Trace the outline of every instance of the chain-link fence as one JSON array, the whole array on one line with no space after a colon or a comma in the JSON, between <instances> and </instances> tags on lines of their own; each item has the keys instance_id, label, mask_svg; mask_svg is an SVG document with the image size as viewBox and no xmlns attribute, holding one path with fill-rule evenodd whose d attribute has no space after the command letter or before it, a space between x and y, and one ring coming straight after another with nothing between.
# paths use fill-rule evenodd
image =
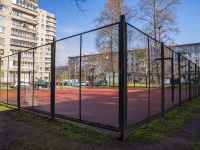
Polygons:
<instances>
[{"instance_id":1,"label":"chain-link fence","mask_svg":"<svg viewBox=\"0 0 200 150\"><path fill-rule=\"evenodd\" d=\"M156 40L128 23L127 24L121 16L121 21L117 23L58 40L51 43L27 50L13 50L11 55L1 58L0 71L0 100L1 102L17 106L19 110L21 107L45 113L51 115L53 120L55 116L110 129L120 131L122 139L126 132L127 128L153 115L161 113L164 117L165 112L176 105L182 105L183 101L190 100L194 97L199 95L200 91L199 82L199 78L200 70L198 66L187 59L184 54L173 51L173 47L168 47L162 42Z\"/></svg>"}]
</instances>

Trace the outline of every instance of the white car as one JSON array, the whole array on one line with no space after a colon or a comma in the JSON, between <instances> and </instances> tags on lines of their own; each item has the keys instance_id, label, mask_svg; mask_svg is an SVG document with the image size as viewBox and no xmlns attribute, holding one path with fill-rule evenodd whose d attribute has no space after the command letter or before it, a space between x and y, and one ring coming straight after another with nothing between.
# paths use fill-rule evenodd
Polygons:
<instances>
[{"instance_id":1,"label":"white car","mask_svg":"<svg viewBox=\"0 0 200 150\"><path fill-rule=\"evenodd\" d=\"M26 87L24 86L30 85L29 82L20 81L21 88L22 87ZM18 86L18 82L15 82L14 87L13 85L9 86L11 87L14 88L12 87L17 88Z\"/></svg>"}]
</instances>

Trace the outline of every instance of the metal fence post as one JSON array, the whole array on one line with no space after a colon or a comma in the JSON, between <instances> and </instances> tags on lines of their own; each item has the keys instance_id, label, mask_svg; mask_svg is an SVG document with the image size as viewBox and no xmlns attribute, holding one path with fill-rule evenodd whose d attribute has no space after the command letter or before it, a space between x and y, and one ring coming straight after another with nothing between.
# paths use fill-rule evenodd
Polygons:
<instances>
[{"instance_id":1,"label":"metal fence post","mask_svg":"<svg viewBox=\"0 0 200 150\"><path fill-rule=\"evenodd\" d=\"M189 86L189 100L191 100L191 77L190 72L191 74L190 69L190 61L188 59L188 72Z\"/></svg>"},{"instance_id":2,"label":"metal fence post","mask_svg":"<svg viewBox=\"0 0 200 150\"><path fill-rule=\"evenodd\" d=\"M81 70L82 66L81 68L82 64L81 66L82 61L81 63L82 59L81 61L82 51L82 33L80 36L80 57L79 62L80 60L79 74L79 86L80 84L79 89L79 120L81 123L82 117L81 113L82 111L82 98L81 91L82 93L81 89L82 91L81 86L81 80L82 74Z\"/></svg>"},{"instance_id":3,"label":"metal fence post","mask_svg":"<svg viewBox=\"0 0 200 150\"><path fill-rule=\"evenodd\" d=\"M148 36L148 86L149 84L148 91L148 117L150 117L150 93L151 95L150 88L150 79L151 81L150 76L150 66L151 68L150 63L150 40Z\"/></svg>"},{"instance_id":4,"label":"metal fence post","mask_svg":"<svg viewBox=\"0 0 200 150\"><path fill-rule=\"evenodd\" d=\"M2 61L0 56L0 91L0 93L2 89L1 88L2 82L1 84L2 73L1 70L2 72L1 68L2 62L1 61Z\"/></svg>"},{"instance_id":5,"label":"metal fence post","mask_svg":"<svg viewBox=\"0 0 200 150\"><path fill-rule=\"evenodd\" d=\"M200 94L200 67L198 65L198 97Z\"/></svg>"},{"instance_id":6,"label":"metal fence post","mask_svg":"<svg viewBox=\"0 0 200 150\"><path fill-rule=\"evenodd\" d=\"M162 100L162 105L161 103L162 107L161 105L162 110L160 111L162 111L162 115L164 118L165 112L165 90L164 92L165 88L164 75L165 74L164 63L164 44L165 43L161 42L161 81L162 87L161 88L162 92L161 90Z\"/></svg>"},{"instance_id":7,"label":"metal fence post","mask_svg":"<svg viewBox=\"0 0 200 150\"><path fill-rule=\"evenodd\" d=\"M125 136L127 125L127 37L125 17L126 16L122 15L120 16L119 31L119 124L120 136L120 140L125 140Z\"/></svg>"},{"instance_id":8,"label":"metal fence post","mask_svg":"<svg viewBox=\"0 0 200 150\"><path fill-rule=\"evenodd\" d=\"M181 94L182 91L181 90L181 73L180 60L180 53L178 53L178 73L179 79L178 77L179 81L179 106L183 105L181 103L182 96L181 98L182 95Z\"/></svg>"},{"instance_id":9,"label":"metal fence post","mask_svg":"<svg viewBox=\"0 0 200 150\"><path fill-rule=\"evenodd\" d=\"M33 49L33 65L32 69L33 71L32 72L33 76L32 74L33 78L32 76L32 82L33 86L32 87L33 91L32 96L32 109L33 109L35 101L34 96L34 91L35 93L34 89L35 77L34 73L35 69L34 71L35 65L35 49Z\"/></svg>"},{"instance_id":10,"label":"metal fence post","mask_svg":"<svg viewBox=\"0 0 200 150\"><path fill-rule=\"evenodd\" d=\"M175 79L174 74L174 55L172 55L171 64L172 67L171 68L172 82L172 89L171 87L172 93L172 100L171 100L173 103L174 105L174 93L175 85L175 81L174 77Z\"/></svg>"},{"instance_id":11,"label":"metal fence post","mask_svg":"<svg viewBox=\"0 0 200 150\"><path fill-rule=\"evenodd\" d=\"M21 76L21 50L18 54L18 82L17 86L18 84L17 89L17 106L19 111L20 109L21 106L20 105L20 97L21 89L20 91L21 83L20 84Z\"/></svg>"},{"instance_id":12,"label":"metal fence post","mask_svg":"<svg viewBox=\"0 0 200 150\"><path fill-rule=\"evenodd\" d=\"M195 89L194 87L195 91L195 96L197 96L197 91L196 93L197 87L197 83L196 85L197 79L196 81L197 71L197 65L195 63L195 76L193 82L196 82L194 83L195 85Z\"/></svg>"},{"instance_id":13,"label":"metal fence post","mask_svg":"<svg viewBox=\"0 0 200 150\"><path fill-rule=\"evenodd\" d=\"M56 40L54 36L53 41L51 44L51 119L54 120L55 118L55 66L56 50Z\"/></svg>"},{"instance_id":14,"label":"metal fence post","mask_svg":"<svg viewBox=\"0 0 200 150\"><path fill-rule=\"evenodd\" d=\"M8 59L7 70L7 87L6 85L7 91L7 105L8 103L8 81L9 75L8 77L9 71L9 60L10 62L9 58L10 58L8 55ZM18 83L18 85L19 85L19 84Z\"/></svg>"}]
</instances>

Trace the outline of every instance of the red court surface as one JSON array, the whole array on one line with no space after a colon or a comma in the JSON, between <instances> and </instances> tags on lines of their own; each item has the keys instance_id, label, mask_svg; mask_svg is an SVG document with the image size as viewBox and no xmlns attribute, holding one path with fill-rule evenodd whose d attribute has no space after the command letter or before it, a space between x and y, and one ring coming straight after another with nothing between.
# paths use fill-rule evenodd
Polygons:
<instances>
[{"instance_id":1,"label":"red court surface","mask_svg":"<svg viewBox=\"0 0 200 150\"><path fill-rule=\"evenodd\" d=\"M78 119L81 117L81 120L93 122L101 124L115 127L119 127L119 107L118 88L111 88L105 87L103 88L88 88L76 89L57 89L55 97L55 113L67 117ZM161 90L152 88L150 91L150 96L148 99L148 88L128 88L128 97L127 122L128 126L132 125L145 119L149 116L156 114L161 112ZM39 105L33 107L34 109L43 111L50 112L50 101L51 103L50 94L50 90L34 90L35 97L34 101L39 103ZM165 110L171 108L178 103L179 99L179 94L178 89L175 89L174 99L174 103L172 102L171 88L165 90ZM17 104L17 91L8 91L8 104ZM25 103L26 100L23 97L23 90L22 93L21 106L24 107L32 106L33 102L29 102L29 104ZM189 98L188 90L182 88L182 100L185 100ZM1 101L7 102L6 98L7 94L6 91L1 91ZM195 94L194 90L191 94Z\"/></svg>"}]
</instances>

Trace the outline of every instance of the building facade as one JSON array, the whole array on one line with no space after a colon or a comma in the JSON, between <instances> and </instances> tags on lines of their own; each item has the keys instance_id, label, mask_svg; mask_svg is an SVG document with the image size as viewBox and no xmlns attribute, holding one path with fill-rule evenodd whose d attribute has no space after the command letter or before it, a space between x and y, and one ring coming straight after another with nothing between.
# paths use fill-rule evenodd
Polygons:
<instances>
[{"instance_id":1,"label":"building facade","mask_svg":"<svg viewBox=\"0 0 200 150\"><path fill-rule=\"evenodd\" d=\"M79 74L80 70L82 74L88 76L88 81L92 76L97 78L97 80L105 77L108 80L109 77L113 78L111 73L115 72L116 82L118 81L118 53L115 53L115 63L110 62L110 53L90 55L85 55L81 56L81 70L80 69L80 56L68 57L68 71L71 76L74 77L74 74ZM128 81L140 80L141 81L146 81L147 76L150 71L151 80L159 80L161 73L161 61L150 58L150 63L148 67L148 49L132 49L132 48L127 51L127 75ZM173 57L171 51L165 51L166 58L170 58L174 58L174 64L171 64L171 60L165 60L165 77L169 80L172 76L172 67L174 67L174 78L178 78L178 53L180 53L183 57L200 66L199 59L200 61L200 43L192 43L190 44L178 45L171 47L175 52ZM188 78L188 64L185 59L181 61L181 74ZM194 70L195 65L191 65L189 69ZM113 71L112 68L113 63L115 67ZM194 78L194 75L192 73L191 78Z\"/></svg>"},{"instance_id":2,"label":"building facade","mask_svg":"<svg viewBox=\"0 0 200 150\"><path fill-rule=\"evenodd\" d=\"M192 62L198 65L199 66L200 66L200 62L199 64L200 58L200 43L189 43L191 44L186 44L178 45L174 46L175 52L179 53L186 58Z\"/></svg>"},{"instance_id":3,"label":"building facade","mask_svg":"<svg viewBox=\"0 0 200 150\"><path fill-rule=\"evenodd\" d=\"M17 77L16 73L17 69L18 58L15 54L20 51L22 51L21 56L22 56L21 61L21 80L26 82L30 81L30 75L34 73L35 75L35 79L40 78L45 79L49 78L43 73L49 73L50 71L49 63L44 63L48 55L48 62L49 62L50 54L49 47L43 48L35 51L24 51L50 42L53 40L53 36L55 36L55 16L43 10L38 8L38 0L1 0L0 7L0 57L11 55L8 60L2 58L1 65L2 74L2 78L3 82L13 82ZM48 31L51 26L51 34L50 36ZM35 57L34 62L33 59L33 52ZM33 62L34 64L35 68L33 70ZM50 25L49 21L51 17Z\"/></svg>"}]
</instances>

